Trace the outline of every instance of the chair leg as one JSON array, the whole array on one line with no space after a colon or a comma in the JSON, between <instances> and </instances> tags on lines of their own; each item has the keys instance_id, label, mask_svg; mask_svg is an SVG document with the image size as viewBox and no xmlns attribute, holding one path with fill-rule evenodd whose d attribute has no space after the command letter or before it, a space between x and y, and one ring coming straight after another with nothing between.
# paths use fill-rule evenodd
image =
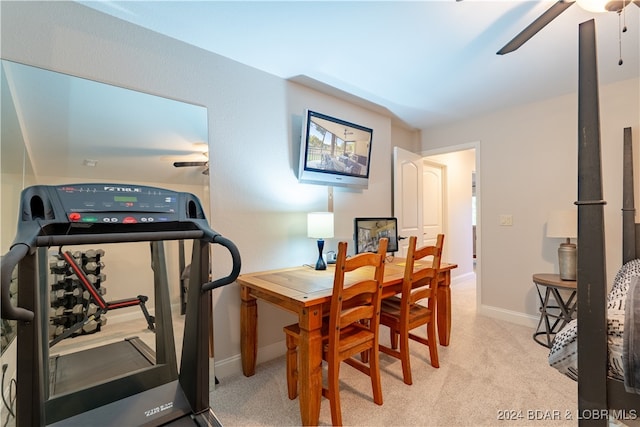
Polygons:
<instances>
[{"instance_id":1,"label":"chair leg","mask_svg":"<svg viewBox=\"0 0 640 427\"><path fill-rule=\"evenodd\" d=\"M360 353L360 358L362 363L366 364L369 363L369 359L370 357L368 351L363 351L365 352Z\"/></svg>"},{"instance_id":2,"label":"chair leg","mask_svg":"<svg viewBox=\"0 0 640 427\"><path fill-rule=\"evenodd\" d=\"M436 325L434 321L430 321L427 326L427 337L430 356L432 366L439 369L438 350L438 344L436 332Z\"/></svg>"},{"instance_id":3,"label":"chair leg","mask_svg":"<svg viewBox=\"0 0 640 427\"><path fill-rule=\"evenodd\" d=\"M362 363L367 364L369 363L369 359L370 355L369 354L369 350L368 350L361 352L360 355ZM361 320L361 323L367 326L368 326L368 322L363 320Z\"/></svg>"},{"instance_id":4,"label":"chair leg","mask_svg":"<svg viewBox=\"0 0 640 427\"><path fill-rule=\"evenodd\" d=\"M403 379L405 384L410 385L412 384L412 378L410 362L409 337L408 331L401 331L400 336L400 356L403 374Z\"/></svg>"},{"instance_id":5,"label":"chair leg","mask_svg":"<svg viewBox=\"0 0 640 427\"><path fill-rule=\"evenodd\" d=\"M291 335L285 333L286 339L287 352L286 355L286 372L288 395L289 399L294 400L298 394L297 388L298 380L297 357L297 340Z\"/></svg>"},{"instance_id":6,"label":"chair leg","mask_svg":"<svg viewBox=\"0 0 640 427\"><path fill-rule=\"evenodd\" d=\"M339 389L339 374L340 362L334 363L328 360L328 398L330 402L330 408L332 424L335 426L342 426L341 411Z\"/></svg>"},{"instance_id":7,"label":"chair leg","mask_svg":"<svg viewBox=\"0 0 640 427\"><path fill-rule=\"evenodd\" d=\"M379 405L383 405L383 400L382 393L380 373L379 362L379 353L378 346L375 346L370 352L369 373L371 378L373 394L374 402Z\"/></svg>"},{"instance_id":8,"label":"chair leg","mask_svg":"<svg viewBox=\"0 0 640 427\"><path fill-rule=\"evenodd\" d=\"M395 329L390 327L390 340L391 348L395 350L398 348L398 333Z\"/></svg>"}]
</instances>

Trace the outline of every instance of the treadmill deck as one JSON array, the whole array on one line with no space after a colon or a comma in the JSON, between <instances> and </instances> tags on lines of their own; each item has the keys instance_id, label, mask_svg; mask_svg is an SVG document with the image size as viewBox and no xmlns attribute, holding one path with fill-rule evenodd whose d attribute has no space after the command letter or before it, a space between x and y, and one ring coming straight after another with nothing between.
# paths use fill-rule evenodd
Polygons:
<instances>
[{"instance_id":1,"label":"treadmill deck","mask_svg":"<svg viewBox=\"0 0 640 427\"><path fill-rule=\"evenodd\" d=\"M128 375L132 372L151 367L155 365L155 352L137 336L121 341L69 354L51 356L49 362L49 388L51 396L64 394L75 391L119 377Z\"/></svg>"}]
</instances>

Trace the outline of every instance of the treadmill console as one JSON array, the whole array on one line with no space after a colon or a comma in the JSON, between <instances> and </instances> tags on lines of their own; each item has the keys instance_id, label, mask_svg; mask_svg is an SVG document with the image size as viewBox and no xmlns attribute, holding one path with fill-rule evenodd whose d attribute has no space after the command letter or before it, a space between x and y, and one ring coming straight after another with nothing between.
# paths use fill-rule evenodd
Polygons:
<instances>
[{"instance_id":1,"label":"treadmill console","mask_svg":"<svg viewBox=\"0 0 640 427\"><path fill-rule=\"evenodd\" d=\"M106 184L75 184L56 186L55 190L64 209L68 222L97 223L116 223L127 224L175 221L179 219L179 193L169 190L154 187Z\"/></svg>"},{"instance_id":2,"label":"treadmill console","mask_svg":"<svg viewBox=\"0 0 640 427\"><path fill-rule=\"evenodd\" d=\"M29 187L23 190L21 196L21 208L17 234L14 244L23 243L31 246L38 236L85 235L102 235L120 233L163 232L197 230L205 232L210 238L217 233L210 228L199 199L193 194L154 187L139 185L100 183L80 183L60 185L38 185Z\"/></svg>"}]
</instances>

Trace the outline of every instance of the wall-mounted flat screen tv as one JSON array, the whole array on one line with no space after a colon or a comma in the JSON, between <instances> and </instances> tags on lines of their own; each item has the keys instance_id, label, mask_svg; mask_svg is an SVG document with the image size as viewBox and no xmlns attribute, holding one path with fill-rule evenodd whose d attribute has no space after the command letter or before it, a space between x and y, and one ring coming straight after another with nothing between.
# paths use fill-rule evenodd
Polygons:
<instances>
[{"instance_id":1,"label":"wall-mounted flat screen tv","mask_svg":"<svg viewBox=\"0 0 640 427\"><path fill-rule=\"evenodd\" d=\"M302 183L306 183L348 187L364 189L368 188L368 182L370 170L370 160L373 130L369 128L313 111L307 110L303 122L298 180Z\"/></svg>"},{"instance_id":2,"label":"wall-mounted flat screen tv","mask_svg":"<svg viewBox=\"0 0 640 427\"><path fill-rule=\"evenodd\" d=\"M367 252L377 252L380 238L388 238L387 252L391 253L398 252L398 234L397 219L393 217L381 217L379 218L355 218L354 223L354 238L356 250L356 254Z\"/></svg>"}]
</instances>

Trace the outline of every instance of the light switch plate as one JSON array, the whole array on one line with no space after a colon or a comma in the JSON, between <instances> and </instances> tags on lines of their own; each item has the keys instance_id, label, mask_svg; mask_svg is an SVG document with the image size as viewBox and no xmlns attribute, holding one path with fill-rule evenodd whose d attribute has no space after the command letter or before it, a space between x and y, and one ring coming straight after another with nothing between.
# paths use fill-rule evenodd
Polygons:
<instances>
[{"instance_id":1,"label":"light switch plate","mask_svg":"<svg viewBox=\"0 0 640 427\"><path fill-rule=\"evenodd\" d=\"M500 226L512 226L513 224L513 216L509 214L501 214L499 217L499 222Z\"/></svg>"}]
</instances>

